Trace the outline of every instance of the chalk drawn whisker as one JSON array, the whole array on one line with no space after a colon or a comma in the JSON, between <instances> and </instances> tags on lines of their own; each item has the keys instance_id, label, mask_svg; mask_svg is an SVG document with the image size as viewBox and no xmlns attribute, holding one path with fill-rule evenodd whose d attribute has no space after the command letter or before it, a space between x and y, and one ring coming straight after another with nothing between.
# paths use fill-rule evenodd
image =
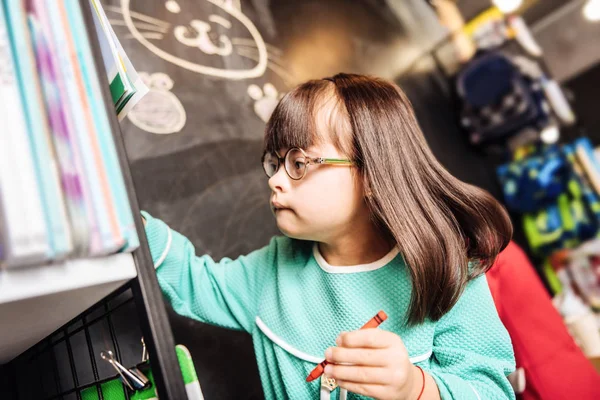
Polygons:
<instances>
[{"instance_id":1,"label":"chalk drawn whisker","mask_svg":"<svg viewBox=\"0 0 600 400\"><path fill-rule=\"evenodd\" d=\"M241 38L232 38L231 40L233 44L241 46L247 46L257 48L256 44L253 40L249 39ZM270 52L274 54L282 55L282 51L276 47L272 45L265 43L265 45Z\"/></svg>"},{"instance_id":2,"label":"chalk drawn whisker","mask_svg":"<svg viewBox=\"0 0 600 400\"><path fill-rule=\"evenodd\" d=\"M130 16L131 14L132 19L135 18L145 22L150 23L157 26L161 26L168 29L172 25L165 21L155 18L149 16L135 11L130 11ZM120 14L122 14L121 7L115 6L105 5L104 9Z\"/></svg>"},{"instance_id":3,"label":"chalk drawn whisker","mask_svg":"<svg viewBox=\"0 0 600 400\"><path fill-rule=\"evenodd\" d=\"M161 40L165 37L164 36L162 33L158 33L150 32L146 33L140 32L141 36L147 39L152 39ZM130 34L126 34L125 37L127 39L135 39L134 35Z\"/></svg>"}]
</instances>

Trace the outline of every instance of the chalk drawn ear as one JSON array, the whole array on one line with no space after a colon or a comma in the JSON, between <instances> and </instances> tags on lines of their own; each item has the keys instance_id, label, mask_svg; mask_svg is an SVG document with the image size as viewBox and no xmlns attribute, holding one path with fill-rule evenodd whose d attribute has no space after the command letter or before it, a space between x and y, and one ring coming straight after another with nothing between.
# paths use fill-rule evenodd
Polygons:
<instances>
[{"instance_id":1,"label":"chalk drawn ear","mask_svg":"<svg viewBox=\"0 0 600 400\"><path fill-rule=\"evenodd\" d=\"M169 0L165 2L165 8L170 12L174 14L177 14L181 12L181 8L178 2L174 0Z\"/></svg>"},{"instance_id":2,"label":"chalk drawn ear","mask_svg":"<svg viewBox=\"0 0 600 400\"><path fill-rule=\"evenodd\" d=\"M158 90L162 90L167 91L173 88L173 82L172 80L167 74L158 72L160 73L153 73L151 79L151 83L152 87Z\"/></svg>"}]
</instances>

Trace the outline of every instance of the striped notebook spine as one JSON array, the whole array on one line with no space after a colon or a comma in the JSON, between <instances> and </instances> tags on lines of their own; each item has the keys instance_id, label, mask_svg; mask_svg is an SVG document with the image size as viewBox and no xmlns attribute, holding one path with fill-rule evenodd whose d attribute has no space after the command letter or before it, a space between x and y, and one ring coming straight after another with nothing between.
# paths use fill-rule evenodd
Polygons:
<instances>
[{"instance_id":1,"label":"striped notebook spine","mask_svg":"<svg viewBox=\"0 0 600 400\"><path fill-rule=\"evenodd\" d=\"M106 78L100 79L94 63L80 5L76 2L61 0L66 7L68 17L75 42L79 60L86 85L86 92L89 98L93 112L95 125L97 129L101 151L117 213L117 217L126 242L122 250L131 251L139 246L139 241L135 227L130 205L113 138L104 101L101 93L100 82L105 84Z\"/></svg>"},{"instance_id":2,"label":"striped notebook spine","mask_svg":"<svg viewBox=\"0 0 600 400\"><path fill-rule=\"evenodd\" d=\"M124 240L118 228L115 207L110 201L110 190L104 164L103 165L97 138L97 133L92 118L89 103L83 87L83 80L75 52L73 38L73 34L69 29L68 22L64 13L64 5L62 1L52 0L40 0L45 6L43 10L48 16L57 57L60 67L59 72L64 82L63 87L65 91L63 99L67 101L66 109L70 112L74 128L72 136L81 156L86 182L89 189L90 207L93 211L97 225L97 234L92 236L90 244L90 255L104 255L116 252L123 246Z\"/></svg>"},{"instance_id":3,"label":"striped notebook spine","mask_svg":"<svg viewBox=\"0 0 600 400\"><path fill-rule=\"evenodd\" d=\"M62 188L65 196L73 234L73 241L77 255L86 255L89 247L90 227L88 220L88 213L83 195L83 184L80 170L77 163L73 140L68 129L64 106L63 96L58 85L56 72L49 44L39 20L35 2L27 3L32 7L28 11L28 19L33 45L35 50L37 71L40 77L50 128L60 167Z\"/></svg>"}]
</instances>

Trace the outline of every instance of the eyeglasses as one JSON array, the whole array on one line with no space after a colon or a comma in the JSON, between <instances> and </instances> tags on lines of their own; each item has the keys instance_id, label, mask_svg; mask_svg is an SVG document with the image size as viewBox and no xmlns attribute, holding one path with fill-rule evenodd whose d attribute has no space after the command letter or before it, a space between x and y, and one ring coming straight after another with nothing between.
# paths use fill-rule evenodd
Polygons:
<instances>
[{"instance_id":1,"label":"eyeglasses","mask_svg":"<svg viewBox=\"0 0 600 400\"><path fill-rule=\"evenodd\" d=\"M354 164L351 160L343 159L317 157L313 158L309 157L302 149L293 147L289 149L283 158L272 152L265 152L262 158L262 162L263 168L267 176L270 178L277 173L282 163L288 176L294 180L300 180L305 176L309 165L314 164L347 165L349 166Z\"/></svg>"}]
</instances>

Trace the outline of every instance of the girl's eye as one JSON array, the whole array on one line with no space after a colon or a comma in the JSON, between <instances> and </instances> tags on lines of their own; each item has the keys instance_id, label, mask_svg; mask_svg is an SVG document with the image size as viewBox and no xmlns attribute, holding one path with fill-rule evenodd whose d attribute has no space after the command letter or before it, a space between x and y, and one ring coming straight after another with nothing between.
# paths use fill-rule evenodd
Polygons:
<instances>
[{"instance_id":1,"label":"girl's eye","mask_svg":"<svg viewBox=\"0 0 600 400\"><path fill-rule=\"evenodd\" d=\"M300 170L305 168L305 163L303 159L296 159L294 163L296 169Z\"/></svg>"},{"instance_id":2,"label":"girl's eye","mask_svg":"<svg viewBox=\"0 0 600 400\"><path fill-rule=\"evenodd\" d=\"M307 161L302 151L298 149L292 149L287 153L285 162L286 170L290 176L294 179L301 179L305 172Z\"/></svg>"}]
</instances>

